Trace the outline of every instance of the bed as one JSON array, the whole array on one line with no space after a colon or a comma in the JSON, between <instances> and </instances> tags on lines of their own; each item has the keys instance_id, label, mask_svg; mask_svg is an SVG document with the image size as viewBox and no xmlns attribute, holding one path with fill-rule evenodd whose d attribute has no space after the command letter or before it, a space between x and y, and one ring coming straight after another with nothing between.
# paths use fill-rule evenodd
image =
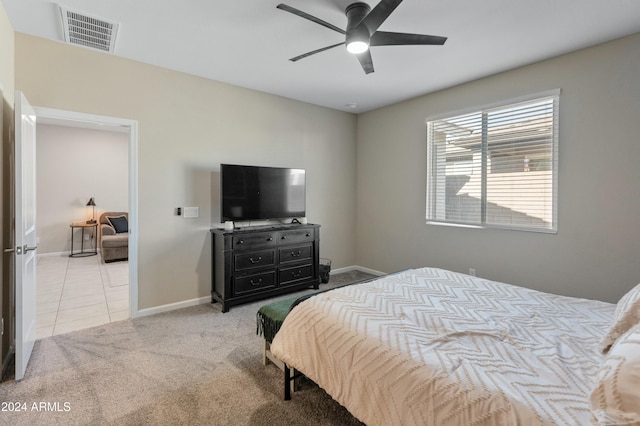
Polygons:
<instances>
[{"instance_id":1,"label":"bed","mask_svg":"<svg viewBox=\"0 0 640 426\"><path fill-rule=\"evenodd\" d=\"M371 282L344 287L319 294L302 302L289 313L273 341L270 349L274 355L315 382L360 420L369 425L493 425L538 424L579 425L596 424L606 418L606 413L595 416L589 399L597 383L605 358L601 346L615 316L619 315L615 304L555 295L434 268L421 268L386 276ZM638 316L640 312L640 284L638 290Z\"/></svg>"}]
</instances>

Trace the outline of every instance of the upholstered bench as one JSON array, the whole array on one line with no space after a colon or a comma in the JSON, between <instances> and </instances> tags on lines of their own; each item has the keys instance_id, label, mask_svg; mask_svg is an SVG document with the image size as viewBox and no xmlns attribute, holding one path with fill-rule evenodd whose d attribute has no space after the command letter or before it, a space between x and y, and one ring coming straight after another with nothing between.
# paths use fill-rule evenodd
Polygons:
<instances>
[{"instance_id":1,"label":"upholstered bench","mask_svg":"<svg viewBox=\"0 0 640 426\"><path fill-rule=\"evenodd\" d=\"M307 299L321 293L334 289L339 287L335 287L301 296L281 300L261 307L257 313L257 334L264 337L263 356L263 363L266 367L270 361L284 371L284 399L289 401L291 392L295 391L297 380L304 376L293 368L287 368L285 364L274 356L270 350L270 346L275 336L279 330L289 312L297 305ZM380 277L367 278L343 285L344 286L358 284L374 280Z\"/></svg>"},{"instance_id":2,"label":"upholstered bench","mask_svg":"<svg viewBox=\"0 0 640 426\"><path fill-rule=\"evenodd\" d=\"M284 371L284 364L270 353L270 345L281 326L285 318L296 301L302 297L296 295L296 297L285 299L262 306L257 313L257 334L264 337L263 360L263 364L266 365L270 361ZM304 295L302 298L306 298Z\"/></svg>"},{"instance_id":3,"label":"upholstered bench","mask_svg":"<svg viewBox=\"0 0 640 426\"><path fill-rule=\"evenodd\" d=\"M270 351L270 345L288 313L298 304L309 298L321 293L332 290L332 288L324 290L301 296L296 296L291 298L285 299L262 306L257 313L257 334L264 337L263 364L266 365L270 361L284 371L284 363L274 357ZM345 285L352 285L367 282L378 278L377 276L356 281Z\"/></svg>"},{"instance_id":4,"label":"upholstered bench","mask_svg":"<svg viewBox=\"0 0 640 426\"><path fill-rule=\"evenodd\" d=\"M295 391L296 385L299 378L304 377L302 373L298 372L293 368L289 368L272 354L270 350L270 346L275 336L279 330L288 314L295 306L309 298L321 293L340 287L363 283L380 278L375 276L324 290L301 296L281 300L261 307L257 313L257 334L264 337L263 356L263 363L266 367L270 361L284 371L284 399L287 400L291 399L291 392Z\"/></svg>"}]
</instances>

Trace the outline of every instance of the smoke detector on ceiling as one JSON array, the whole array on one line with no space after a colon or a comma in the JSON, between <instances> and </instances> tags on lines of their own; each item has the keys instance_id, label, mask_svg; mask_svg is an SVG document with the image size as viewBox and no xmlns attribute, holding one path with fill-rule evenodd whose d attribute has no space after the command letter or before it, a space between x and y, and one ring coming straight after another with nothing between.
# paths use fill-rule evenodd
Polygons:
<instances>
[{"instance_id":1,"label":"smoke detector on ceiling","mask_svg":"<svg viewBox=\"0 0 640 426\"><path fill-rule=\"evenodd\" d=\"M78 45L111 53L114 53L116 35L118 28L118 23L95 17L60 6L60 10L62 21L64 36L66 43Z\"/></svg>"}]
</instances>

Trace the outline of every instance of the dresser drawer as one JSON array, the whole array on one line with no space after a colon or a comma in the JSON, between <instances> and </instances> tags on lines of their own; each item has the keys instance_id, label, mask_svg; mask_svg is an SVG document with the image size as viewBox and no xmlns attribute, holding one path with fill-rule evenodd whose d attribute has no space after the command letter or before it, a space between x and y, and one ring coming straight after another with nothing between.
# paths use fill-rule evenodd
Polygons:
<instances>
[{"instance_id":1,"label":"dresser drawer","mask_svg":"<svg viewBox=\"0 0 640 426\"><path fill-rule=\"evenodd\" d=\"M305 242L310 242L314 241L314 234L313 229L303 229L299 230L285 230L278 232L278 240L280 245L287 244L295 244Z\"/></svg>"},{"instance_id":2,"label":"dresser drawer","mask_svg":"<svg viewBox=\"0 0 640 426\"><path fill-rule=\"evenodd\" d=\"M234 250L241 250L275 246L277 242L276 239L276 232L263 232L259 233L248 233L245 235L234 235L232 239L232 245Z\"/></svg>"},{"instance_id":3,"label":"dresser drawer","mask_svg":"<svg viewBox=\"0 0 640 426\"><path fill-rule=\"evenodd\" d=\"M240 295L275 287L276 279L276 275L275 271L271 271L262 273L244 276L236 277L234 288L235 295Z\"/></svg>"},{"instance_id":4,"label":"dresser drawer","mask_svg":"<svg viewBox=\"0 0 640 426\"><path fill-rule=\"evenodd\" d=\"M280 263L284 263L300 261L311 259L312 249L312 245L305 245L303 246L284 247L278 249L279 253L279 259Z\"/></svg>"},{"instance_id":5,"label":"dresser drawer","mask_svg":"<svg viewBox=\"0 0 640 426\"><path fill-rule=\"evenodd\" d=\"M291 284L298 282L298 281L312 278L313 272L312 265L301 265L296 267L282 268L280 270L280 285L284 285Z\"/></svg>"},{"instance_id":6,"label":"dresser drawer","mask_svg":"<svg viewBox=\"0 0 640 426\"><path fill-rule=\"evenodd\" d=\"M275 266L275 250L271 249L272 250L266 250L237 254L234 255L234 268L236 271L265 266Z\"/></svg>"}]
</instances>

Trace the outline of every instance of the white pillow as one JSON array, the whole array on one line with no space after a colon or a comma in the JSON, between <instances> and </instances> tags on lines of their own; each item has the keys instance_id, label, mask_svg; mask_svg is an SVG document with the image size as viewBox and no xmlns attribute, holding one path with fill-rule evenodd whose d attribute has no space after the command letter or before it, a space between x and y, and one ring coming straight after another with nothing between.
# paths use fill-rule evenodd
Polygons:
<instances>
[{"instance_id":1,"label":"white pillow","mask_svg":"<svg viewBox=\"0 0 640 426\"><path fill-rule=\"evenodd\" d=\"M590 405L592 413L600 423L608 425L632 425L640 424L640 324L627 332L612 346L601 367L596 385L590 396Z\"/></svg>"},{"instance_id":2,"label":"white pillow","mask_svg":"<svg viewBox=\"0 0 640 426\"><path fill-rule=\"evenodd\" d=\"M638 284L621 298L617 304L614 314L613 323L609 331L600 344L600 349L605 355L611 346L615 343L618 338L640 322L640 284Z\"/></svg>"}]
</instances>

